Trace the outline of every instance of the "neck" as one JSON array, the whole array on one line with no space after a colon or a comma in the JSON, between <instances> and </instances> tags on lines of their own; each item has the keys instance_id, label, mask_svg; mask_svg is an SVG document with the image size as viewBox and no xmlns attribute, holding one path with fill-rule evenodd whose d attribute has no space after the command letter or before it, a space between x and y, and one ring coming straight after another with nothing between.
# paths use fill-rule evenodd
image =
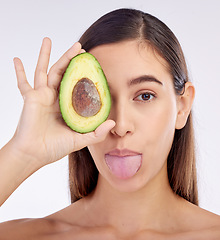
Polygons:
<instances>
[{"instance_id":1,"label":"neck","mask_svg":"<svg viewBox=\"0 0 220 240\"><path fill-rule=\"evenodd\" d=\"M97 186L95 190L88 199L87 204L88 209L93 215L97 217L96 222L98 218L99 225L110 225L126 233L140 231L147 228L151 228L155 229L155 227L162 224L166 225L167 217L173 210L178 198L173 192L169 185L166 167L165 165L164 167L158 175L152 179L141 189L131 192L121 192L114 188L101 176L99 176Z\"/></svg>"}]
</instances>

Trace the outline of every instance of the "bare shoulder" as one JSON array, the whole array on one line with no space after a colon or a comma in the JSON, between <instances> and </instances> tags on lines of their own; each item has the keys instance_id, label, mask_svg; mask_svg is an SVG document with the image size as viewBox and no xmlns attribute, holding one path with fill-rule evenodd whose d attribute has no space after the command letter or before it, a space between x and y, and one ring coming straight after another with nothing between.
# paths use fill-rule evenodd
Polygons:
<instances>
[{"instance_id":1,"label":"bare shoulder","mask_svg":"<svg viewBox=\"0 0 220 240\"><path fill-rule=\"evenodd\" d=\"M0 240L60 240L60 239L64 240L81 239L110 240L117 240L115 233L111 227L96 227L90 226L86 227L83 225L89 225L85 217L86 216L81 217L79 212L76 207L76 210L77 211L69 211L73 208L75 210L75 206L74 205L55 213L47 217L38 219L26 219L16 220L0 223ZM79 217L79 219L75 218Z\"/></svg>"},{"instance_id":2,"label":"bare shoulder","mask_svg":"<svg viewBox=\"0 0 220 240\"><path fill-rule=\"evenodd\" d=\"M138 235L137 240L151 239L164 240L220 240L220 216L203 209L184 200L182 203L182 207L180 211L176 211L178 216L174 220L175 224L172 230L167 232L163 231L152 231L147 230L142 232Z\"/></svg>"},{"instance_id":3,"label":"bare shoulder","mask_svg":"<svg viewBox=\"0 0 220 240\"><path fill-rule=\"evenodd\" d=\"M182 233L183 238L178 238L181 239L202 239L200 240L207 239L212 240L216 239L220 239L220 216L199 207L186 201L183 205L182 210L181 216L180 220L182 221L183 232ZM186 238L183 237L185 236Z\"/></svg>"},{"instance_id":4,"label":"bare shoulder","mask_svg":"<svg viewBox=\"0 0 220 240\"><path fill-rule=\"evenodd\" d=\"M49 219L45 219L41 218L42 219L23 219L15 220L4 222L0 224L0 240L10 240L14 239L19 240L28 240L33 239L31 240L39 239L37 240L52 239L48 236L52 236L54 233L58 233L65 230L66 227L67 229L67 225L60 222ZM44 237L47 236L47 238Z\"/></svg>"},{"instance_id":5,"label":"bare shoulder","mask_svg":"<svg viewBox=\"0 0 220 240\"><path fill-rule=\"evenodd\" d=\"M220 216L204 209L191 203L187 202L185 207L183 207L183 211L185 212L185 214L183 213L183 217L186 213L189 217L189 222L194 226L200 228L202 228L206 226L209 227L220 226Z\"/></svg>"},{"instance_id":6,"label":"bare shoulder","mask_svg":"<svg viewBox=\"0 0 220 240\"><path fill-rule=\"evenodd\" d=\"M94 229L90 228L86 229L78 223L82 223L86 222L85 220L85 216L81 216L82 210L81 204L79 200L79 202L57 212L51 215L44 218L32 219L22 219L9 221L0 223L0 240L58 240L63 239L67 240L72 239L73 236L78 238L88 236L88 240L91 232L95 233Z\"/></svg>"}]
</instances>

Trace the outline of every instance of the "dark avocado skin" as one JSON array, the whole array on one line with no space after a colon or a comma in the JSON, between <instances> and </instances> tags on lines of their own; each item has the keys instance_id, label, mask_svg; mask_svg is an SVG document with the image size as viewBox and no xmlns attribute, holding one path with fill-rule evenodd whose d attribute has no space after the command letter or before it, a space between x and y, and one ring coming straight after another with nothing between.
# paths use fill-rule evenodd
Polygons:
<instances>
[{"instance_id":1,"label":"dark avocado skin","mask_svg":"<svg viewBox=\"0 0 220 240\"><path fill-rule=\"evenodd\" d=\"M98 61L92 54L86 52L76 56L71 60L61 81L59 95L59 103L62 116L67 125L73 130L80 133L87 133L93 131L102 123L108 118L110 112L111 106L111 97L107 81L104 73ZM86 85L80 84L83 79L87 79L90 85ZM75 86L80 86L80 90ZM84 113L79 109L84 109Z\"/></svg>"}]
</instances>

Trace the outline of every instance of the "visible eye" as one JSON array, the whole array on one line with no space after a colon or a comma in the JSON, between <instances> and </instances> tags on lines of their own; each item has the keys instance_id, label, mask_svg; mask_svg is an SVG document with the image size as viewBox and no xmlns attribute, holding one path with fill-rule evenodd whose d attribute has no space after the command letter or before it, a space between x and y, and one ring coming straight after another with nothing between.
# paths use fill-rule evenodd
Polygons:
<instances>
[{"instance_id":1,"label":"visible eye","mask_svg":"<svg viewBox=\"0 0 220 240\"><path fill-rule=\"evenodd\" d=\"M155 96L154 94L148 92L144 92L146 93L143 93L137 96L135 99L139 101L148 101L152 100Z\"/></svg>"}]
</instances>

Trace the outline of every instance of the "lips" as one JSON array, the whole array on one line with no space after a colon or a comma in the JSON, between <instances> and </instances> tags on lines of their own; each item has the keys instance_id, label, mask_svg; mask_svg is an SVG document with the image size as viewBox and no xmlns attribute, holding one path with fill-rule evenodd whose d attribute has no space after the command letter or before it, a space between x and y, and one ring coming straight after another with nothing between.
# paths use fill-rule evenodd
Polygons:
<instances>
[{"instance_id":1,"label":"lips","mask_svg":"<svg viewBox=\"0 0 220 240\"><path fill-rule=\"evenodd\" d=\"M141 166L142 162L142 154L128 149L115 149L104 155L106 156L105 157L105 161L109 169L113 175L120 179L128 179L132 177L137 173Z\"/></svg>"},{"instance_id":2,"label":"lips","mask_svg":"<svg viewBox=\"0 0 220 240\"><path fill-rule=\"evenodd\" d=\"M127 149L115 149L107 153L108 155L115 156L123 156L121 157L126 156L131 156L140 155L140 153Z\"/></svg>"}]
</instances>

